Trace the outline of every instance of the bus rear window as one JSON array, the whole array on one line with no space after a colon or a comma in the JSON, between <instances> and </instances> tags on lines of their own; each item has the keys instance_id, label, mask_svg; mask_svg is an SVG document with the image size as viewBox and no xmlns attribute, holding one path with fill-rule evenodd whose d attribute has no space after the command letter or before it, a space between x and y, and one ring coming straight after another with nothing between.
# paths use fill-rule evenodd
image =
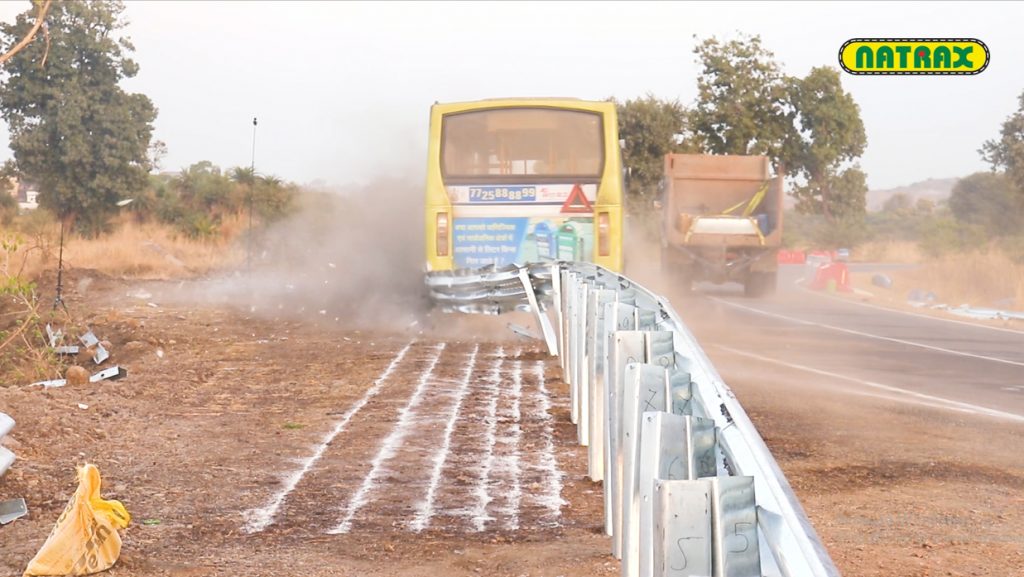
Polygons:
<instances>
[{"instance_id":1,"label":"bus rear window","mask_svg":"<svg viewBox=\"0 0 1024 577\"><path fill-rule=\"evenodd\" d=\"M512 108L475 111L448 115L444 117L441 155L445 178L471 178L485 175L502 176L584 177L599 178L603 167L603 150L601 116L595 113L579 111L536 108Z\"/></svg>"}]
</instances>

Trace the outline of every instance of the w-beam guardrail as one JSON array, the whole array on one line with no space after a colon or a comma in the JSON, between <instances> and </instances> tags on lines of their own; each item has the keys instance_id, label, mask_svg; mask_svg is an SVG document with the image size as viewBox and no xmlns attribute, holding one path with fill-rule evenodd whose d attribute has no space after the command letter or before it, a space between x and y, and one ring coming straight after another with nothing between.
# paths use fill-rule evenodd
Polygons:
<instances>
[{"instance_id":1,"label":"w-beam guardrail","mask_svg":"<svg viewBox=\"0 0 1024 577\"><path fill-rule=\"evenodd\" d=\"M15 459L15 455L7 448L0 446L0 475L1 477L13 463ZM5 413L0 412L0 444L13 427L16 422Z\"/></svg>"},{"instance_id":2,"label":"w-beam guardrail","mask_svg":"<svg viewBox=\"0 0 1024 577\"><path fill-rule=\"evenodd\" d=\"M814 577L839 575L792 490L753 424L669 302L625 277L588 263L554 264L429 274L427 282L436 304L452 311L498 313L513 310L534 310L551 354L557 355L570 391L571 422L577 426L578 441L588 448L588 477L603 484L605 531L611 538L611 553L622 561L622 577L673 576L749 577L754 576ZM554 309L555 323L550 323L549 310Z\"/></svg>"}]
</instances>

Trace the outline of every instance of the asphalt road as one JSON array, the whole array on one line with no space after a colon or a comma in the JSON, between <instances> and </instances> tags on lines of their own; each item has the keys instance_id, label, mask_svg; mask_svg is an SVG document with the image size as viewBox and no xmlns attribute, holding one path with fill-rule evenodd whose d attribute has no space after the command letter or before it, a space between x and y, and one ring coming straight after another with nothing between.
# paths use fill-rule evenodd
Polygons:
<instances>
[{"instance_id":1,"label":"asphalt road","mask_svg":"<svg viewBox=\"0 0 1024 577\"><path fill-rule=\"evenodd\" d=\"M1007 420L1024 422L1024 332L882 309L811 291L796 285L804 272L803 267L783 267L776 296L764 299L744 299L738 287L706 285L699 287L695 298L678 304L677 309L711 356L723 352L826 382L837 382L912 402L937 404L996 415L1005 412Z\"/></svg>"}]
</instances>

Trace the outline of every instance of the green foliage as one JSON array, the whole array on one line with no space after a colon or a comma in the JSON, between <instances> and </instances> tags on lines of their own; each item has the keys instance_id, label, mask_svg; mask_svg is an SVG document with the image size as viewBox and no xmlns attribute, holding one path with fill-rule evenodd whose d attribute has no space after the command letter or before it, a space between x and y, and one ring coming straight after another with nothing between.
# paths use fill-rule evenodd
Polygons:
<instances>
[{"instance_id":1,"label":"green foliage","mask_svg":"<svg viewBox=\"0 0 1024 577\"><path fill-rule=\"evenodd\" d=\"M17 199L9 193L5 191L0 191L0 223L4 226L9 226L12 224L14 217L18 215L19 207Z\"/></svg>"},{"instance_id":2,"label":"green foliage","mask_svg":"<svg viewBox=\"0 0 1024 577\"><path fill-rule=\"evenodd\" d=\"M842 168L863 154L867 142L865 130L858 107L850 94L843 90L838 70L826 67L816 67L803 79L789 79L791 104L798 113L799 136L790 142L783 160L790 174L802 177L808 183L799 189L797 209L824 214L829 219L853 219L863 216L866 210L866 176L858 166Z\"/></svg>"},{"instance_id":3,"label":"green foliage","mask_svg":"<svg viewBox=\"0 0 1024 577\"><path fill-rule=\"evenodd\" d=\"M809 248L834 250L840 248L853 248L872 238L872 231L866 224L863 218L856 217L836 219L830 221L820 214L807 214L794 211L790 211L785 214L785 227L783 231L783 245L788 248L805 249Z\"/></svg>"},{"instance_id":4,"label":"green foliage","mask_svg":"<svg viewBox=\"0 0 1024 577\"><path fill-rule=\"evenodd\" d=\"M938 258L951 253L975 250L985 245L988 239L984 229L978 225L961 223L950 216L944 216L923 222L919 236L919 247L926 256L933 258Z\"/></svg>"},{"instance_id":5,"label":"green foliage","mask_svg":"<svg viewBox=\"0 0 1024 577\"><path fill-rule=\"evenodd\" d=\"M74 225L80 233L93 236L103 231L119 200L133 196L145 187L149 166L148 151L156 110L146 95L127 93L118 85L124 79L136 76L139 66L129 57L135 48L119 34L126 24L121 15L125 6L117 1L76 2L54 2L47 17L49 42L35 41L6 62L6 76L0 84L0 114L8 124L18 173L40 187L40 204ZM20 14L14 24L0 24L0 38L6 50L23 37L33 23L34 8Z\"/></svg>"},{"instance_id":6,"label":"green foliage","mask_svg":"<svg viewBox=\"0 0 1024 577\"><path fill-rule=\"evenodd\" d=\"M1024 91L1019 97L1019 109L1006 119L1002 125L999 139L986 141L980 151L982 157L996 169L1000 168L1005 169L1007 175L1015 186L1018 199L1024 198Z\"/></svg>"},{"instance_id":7,"label":"green foliage","mask_svg":"<svg viewBox=\"0 0 1024 577\"><path fill-rule=\"evenodd\" d=\"M699 78L697 103L688 116L689 137L694 148L714 154L767 155L778 172L799 180L796 190L797 206L803 213L822 213L829 221L857 219L863 216L867 189L864 174L853 162L866 148L866 134L857 105L850 94L843 90L838 70L826 67L813 68L804 79L786 76L772 53L764 48L758 36L746 36L740 39L723 42L710 37L694 49L703 68Z\"/></svg>"},{"instance_id":8,"label":"green foliage","mask_svg":"<svg viewBox=\"0 0 1024 577\"><path fill-rule=\"evenodd\" d=\"M741 39L722 42L715 38L705 39L697 45L694 51L703 67L697 82L698 93L697 102L689 116L691 137L698 148L713 154L768 155L775 163L783 159L787 145L793 138L795 113L790 102L788 83L772 53L764 48L758 36L747 36Z\"/></svg>"},{"instance_id":9,"label":"green foliage","mask_svg":"<svg viewBox=\"0 0 1024 577\"><path fill-rule=\"evenodd\" d=\"M685 111L679 101L661 101L650 95L643 98L616 103L620 138L624 140L623 155L623 165L628 170L627 185L627 197L640 205L648 205L657 193L658 185L664 174L664 156L676 150L677 137L684 131Z\"/></svg>"},{"instance_id":10,"label":"green foliage","mask_svg":"<svg viewBox=\"0 0 1024 577\"><path fill-rule=\"evenodd\" d=\"M219 235L225 218L247 215L251 198L254 216L264 223L280 219L291 212L298 189L294 184L286 183L277 177L256 175L254 179L250 168L235 168L225 171L209 161L200 161L184 169L176 175L150 175L146 189L139 193L129 207L138 221L143 222L153 219L173 226L186 236L195 239L212 239Z\"/></svg>"},{"instance_id":11,"label":"green foliage","mask_svg":"<svg viewBox=\"0 0 1024 577\"><path fill-rule=\"evenodd\" d=\"M978 172L957 181L951 192L949 206L956 219L961 222L980 226L991 236L1002 236L1015 233L1024 228L1024 214L1019 193L1005 174L988 172Z\"/></svg>"},{"instance_id":12,"label":"green foliage","mask_svg":"<svg viewBox=\"0 0 1024 577\"><path fill-rule=\"evenodd\" d=\"M791 194L797 201L796 210L804 213L821 214L831 221L857 219L863 219L866 212L866 174L856 164L837 173L831 168L819 176L791 189Z\"/></svg>"}]
</instances>

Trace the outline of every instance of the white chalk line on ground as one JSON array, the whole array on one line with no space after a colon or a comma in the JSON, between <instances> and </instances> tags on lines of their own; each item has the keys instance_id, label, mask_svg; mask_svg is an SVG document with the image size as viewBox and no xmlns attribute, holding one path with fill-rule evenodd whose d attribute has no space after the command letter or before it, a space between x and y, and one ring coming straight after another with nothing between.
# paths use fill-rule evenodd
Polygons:
<instances>
[{"instance_id":1,"label":"white chalk line on ground","mask_svg":"<svg viewBox=\"0 0 1024 577\"><path fill-rule=\"evenodd\" d=\"M433 457L433 466L426 496L417 506L416 515L409 526L415 532L420 532L428 526L435 513L434 507L437 489L439 485L444 467L449 455L452 435L463 404L468 392L473 372L475 368L479 345L476 344L467 362L465 373L458 385L455 396L455 400L446 423L443 439L440 447Z\"/></svg>"},{"instance_id":2,"label":"white chalk line on ground","mask_svg":"<svg viewBox=\"0 0 1024 577\"><path fill-rule=\"evenodd\" d=\"M485 426L484 437L485 445L479 475L473 491L477 501L471 513L474 530L478 532L483 531L487 522L494 519L487 514L487 509L492 500L489 490L490 475L495 463L494 449L496 444L497 406L499 395L499 386L501 382L501 371L504 360L504 347L499 347L493 361L487 384L488 402L484 419Z\"/></svg>"},{"instance_id":3,"label":"white chalk line on ground","mask_svg":"<svg viewBox=\"0 0 1024 577\"><path fill-rule=\"evenodd\" d=\"M504 458L512 482L508 493L506 506L501 510L506 516L506 529L515 531L519 529L519 511L522 498L521 475L521 438L522 434L521 419L522 377L522 361L516 360L513 365L512 378L512 389L510 397L511 405L510 409L511 419L511 435L507 438L507 442L511 447L511 453ZM515 356L519 356L518 352Z\"/></svg>"},{"instance_id":4,"label":"white chalk line on ground","mask_svg":"<svg viewBox=\"0 0 1024 577\"><path fill-rule=\"evenodd\" d=\"M884 336L806 320L766 311L714 297L707 297L711 300L732 307L762 315L808 326L815 326L849 334L912 346L934 351L1006 364L1024 367L1024 362L1021 362L934 346L907 340Z\"/></svg>"},{"instance_id":5,"label":"white chalk line on ground","mask_svg":"<svg viewBox=\"0 0 1024 577\"><path fill-rule=\"evenodd\" d=\"M1020 422L1024 422L1024 415L1020 415L996 410L989 408L913 391L862 379L784 361L744 351L721 345L714 345L720 349L737 355L755 359L761 361L808 372L828 377L847 381L877 389L913 398L883 397L891 400L913 404L994 417Z\"/></svg>"},{"instance_id":6,"label":"white chalk line on ground","mask_svg":"<svg viewBox=\"0 0 1024 577\"><path fill-rule=\"evenodd\" d=\"M304 460L301 468L287 477L283 486L264 507L248 511L244 515L247 521L243 529L248 534L260 532L274 522L281 506L303 477L319 460L337 436L345 430L351 420L380 390L410 349L414 343L410 341L394 356L386 368L353 406L348 409L316 447L312 455Z\"/></svg>"},{"instance_id":7,"label":"white chalk line on ground","mask_svg":"<svg viewBox=\"0 0 1024 577\"><path fill-rule=\"evenodd\" d=\"M371 464L371 470L364 478L360 486L351 498L345 509L345 514L341 522L327 533L329 534L343 534L349 532L353 519L363 506L367 505L369 493L377 486L378 479L384 472L384 466L395 454L396 450L408 433L412 413L420 403L436 366L447 343L441 343L435 347L435 355L428 365L422 372L416 387L404 408L399 411L399 419L382 443Z\"/></svg>"},{"instance_id":8,"label":"white chalk line on ground","mask_svg":"<svg viewBox=\"0 0 1024 577\"><path fill-rule=\"evenodd\" d=\"M566 503L561 495L563 487L563 473L559 467L555 455L553 420L550 413L551 405L549 392L546 387L544 367L544 361L535 361L534 370L537 381L537 392L536 396L539 404L539 417L543 425L543 437L544 445L539 464L539 468L544 474L545 479L544 486L546 491L536 500L547 510L550 517L556 518L561 516L561 509Z\"/></svg>"}]
</instances>

